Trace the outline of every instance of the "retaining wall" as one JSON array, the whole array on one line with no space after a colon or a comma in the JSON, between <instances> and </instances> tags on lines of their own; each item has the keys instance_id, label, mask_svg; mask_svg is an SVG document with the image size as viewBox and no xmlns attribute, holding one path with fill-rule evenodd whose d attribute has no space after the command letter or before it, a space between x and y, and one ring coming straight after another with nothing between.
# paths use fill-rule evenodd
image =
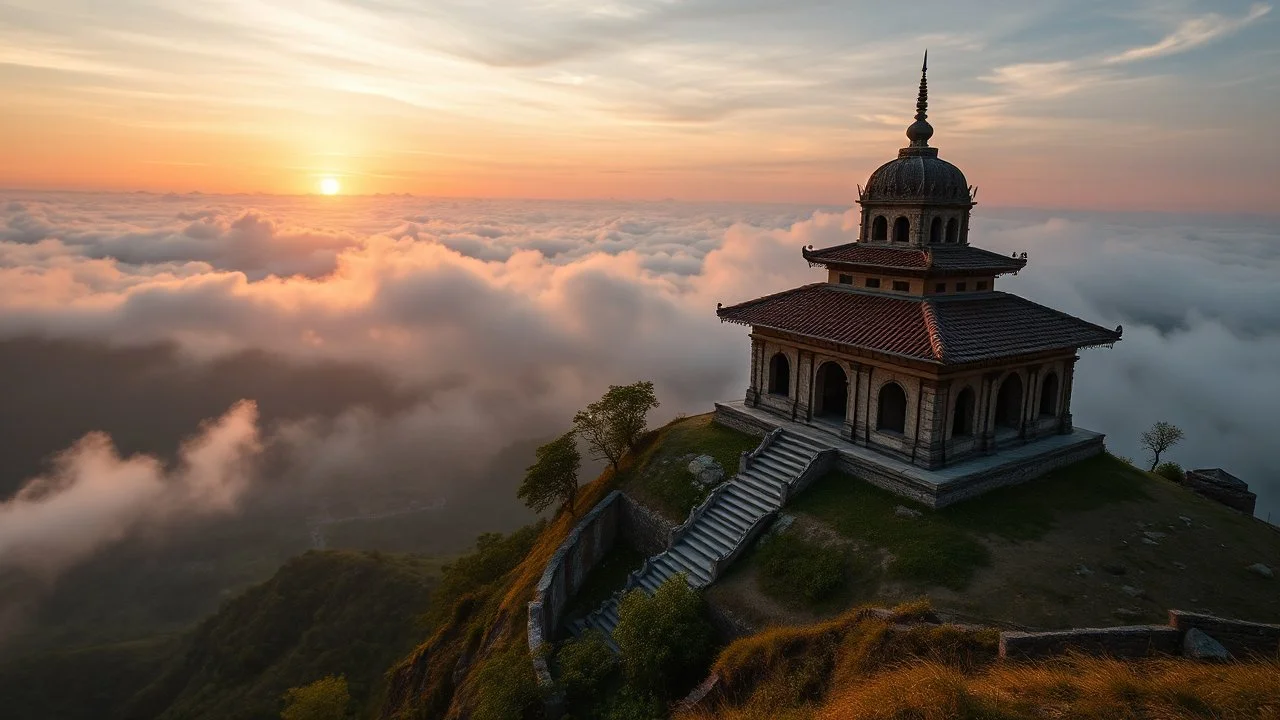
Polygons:
<instances>
[{"instance_id":1,"label":"retaining wall","mask_svg":"<svg viewBox=\"0 0 1280 720\"><path fill-rule=\"evenodd\" d=\"M1272 658L1280 657L1280 626L1231 619L1170 609L1168 625L1154 625L1089 628L1042 632L1001 632L999 657L1009 659L1033 659L1073 653L1100 655L1118 658L1135 658L1161 654L1168 655L1181 655L1184 634L1192 628L1197 628L1211 636L1238 658L1256 655Z\"/></svg>"}]
</instances>

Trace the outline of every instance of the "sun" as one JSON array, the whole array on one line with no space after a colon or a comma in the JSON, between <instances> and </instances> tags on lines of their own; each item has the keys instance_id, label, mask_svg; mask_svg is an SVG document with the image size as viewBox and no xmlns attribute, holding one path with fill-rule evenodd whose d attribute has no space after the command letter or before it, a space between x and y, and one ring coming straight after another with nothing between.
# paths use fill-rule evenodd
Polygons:
<instances>
[{"instance_id":1,"label":"sun","mask_svg":"<svg viewBox=\"0 0 1280 720\"><path fill-rule=\"evenodd\" d=\"M335 195L339 193L341 189L338 179L331 177L325 177L320 182L320 190L323 195Z\"/></svg>"}]
</instances>

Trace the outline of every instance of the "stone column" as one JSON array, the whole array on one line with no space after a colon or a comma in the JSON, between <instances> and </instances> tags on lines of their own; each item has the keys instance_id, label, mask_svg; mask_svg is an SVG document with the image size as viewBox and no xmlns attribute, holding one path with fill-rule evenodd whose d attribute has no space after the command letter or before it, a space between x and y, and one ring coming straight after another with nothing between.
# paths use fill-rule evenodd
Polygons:
<instances>
[{"instance_id":1,"label":"stone column","mask_svg":"<svg viewBox=\"0 0 1280 720\"><path fill-rule=\"evenodd\" d=\"M1059 429L1059 434L1069 434L1073 432L1073 420L1070 405L1073 387L1074 369L1078 357L1073 357L1064 363L1064 371L1061 391L1062 395L1060 405L1061 409Z\"/></svg>"},{"instance_id":2,"label":"stone column","mask_svg":"<svg viewBox=\"0 0 1280 720\"><path fill-rule=\"evenodd\" d=\"M918 417L914 455L914 465L931 469L941 468L945 463L945 422L947 411L947 399L949 395L949 383L938 383L930 381L921 381L921 391L918 396L919 400Z\"/></svg>"},{"instance_id":3,"label":"stone column","mask_svg":"<svg viewBox=\"0 0 1280 720\"><path fill-rule=\"evenodd\" d=\"M858 375L856 379L859 389L860 400L854 409L855 414L854 423L853 439L856 444L867 445L868 429L868 423L870 414L868 403L871 395L870 390L871 379L874 372L874 366L864 365L859 368Z\"/></svg>"},{"instance_id":4,"label":"stone column","mask_svg":"<svg viewBox=\"0 0 1280 720\"><path fill-rule=\"evenodd\" d=\"M846 403L846 413L842 433L844 438L856 441L857 433L857 426L856 421L858 414L858 406L862 396L860 382L863 367L858 363L848 362L850 371L848 389L848 397Z\"/></svg>"},{"instance_id":5,"label":"stone column","mask_svg":"<svg viewBox=\"0 0 1280 720\"><path fill-rule=\"evenodd\" d=\"M1039 372L1038 368L1033 368L1028 372L1027 393L1023 403L1023 415L1020 425L1020 436L1026 440L1034 439L1037 434L1035 420L1038 416L1038 388Z\"/></svg>"},{"instance_id":6,"label":"stone column","mask_svg":"<svg viewBox=\"0 0 1280 720\"><path fill-rule=\"evenodd\" d=\"M807 422L811 419L812 415L811 401L814 369L813 355L812 351L798 350L797 367L795 375L795 386L792 419Z\"/></svg>"},{"instance_id":7,"label":"stone column","mask_svg":"<svg viewBox=\"0 0 1280 720\"><path fill-rule=\"evenodd\" d=\"M759 402L763 361L764 341L758 338L752 338L751 357L751 372L749 386L746 393L745 404L750 407L756 407Z\"/></svg>"},{"instance_id":8,"label":"stone column","mask_svg":"<svg viewBox=\"0 0 1280 720\"><path fill-rule=\"evenodd\" d=\"M994 383L1001 376L999 372L983 374L979 416L981 423L977 430L977 449L986 454L991 454L996 451L994 430L994 413L991 406L994 401Z\"/></svg>"}]
</instances>

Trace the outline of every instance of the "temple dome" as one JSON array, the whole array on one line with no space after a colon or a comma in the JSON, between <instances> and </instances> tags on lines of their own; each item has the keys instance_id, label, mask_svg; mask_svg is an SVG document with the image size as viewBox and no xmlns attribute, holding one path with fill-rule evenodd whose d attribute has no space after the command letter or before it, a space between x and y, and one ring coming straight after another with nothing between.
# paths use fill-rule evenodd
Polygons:
<instances>
[{"instance_id":1,"label":"temple dome","mask_svg":"<svg viewBox=\"0 0 1280 720\"><path fill-rule=\"evenodd\" d=\"M965 176L959 168L937 157L935 148L905 148L899 157L881 166L873 172L861 197L862 202L967 204L971 201ZM934 150L933 154L917 151L919 150Z\"/></svg>"}]
</instances>

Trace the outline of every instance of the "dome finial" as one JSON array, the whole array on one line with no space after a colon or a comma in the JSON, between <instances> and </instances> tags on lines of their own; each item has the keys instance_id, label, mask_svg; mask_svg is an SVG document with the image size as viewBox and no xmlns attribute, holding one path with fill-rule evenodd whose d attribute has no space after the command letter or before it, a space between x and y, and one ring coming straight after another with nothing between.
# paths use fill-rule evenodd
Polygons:
<instances>
[{"instance_id":1,"label":"dome finial","mask_svg":"<svg viewBox=\"0 0 1280 720\"><path fill-rule=\"evenodd\" d=\"M928 147L928 141L933 133L933 128L927 121L927 110L928 106L927 93L927 49L925 49L922 73L916 110L915 121L907 130L907 137L909 138L911 147Z\"/></svg>"}]
</instances>

